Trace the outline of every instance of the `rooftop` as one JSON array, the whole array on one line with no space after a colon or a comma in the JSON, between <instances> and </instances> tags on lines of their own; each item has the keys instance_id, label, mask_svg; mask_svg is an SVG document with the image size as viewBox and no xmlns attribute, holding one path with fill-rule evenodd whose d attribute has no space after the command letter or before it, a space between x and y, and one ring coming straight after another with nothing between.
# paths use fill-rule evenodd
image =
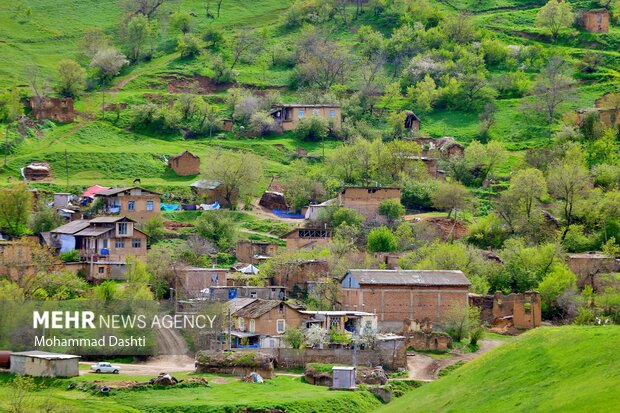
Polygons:
<instances>
[{"instance_id":1,"label":"rooftop","mask_svg":"<svg viewBox=\"0 0 620 413\"><path fill-rule=\"evenodd\" d=\"M470 286L470 282L460 270L404 270L400 269L392 270L360 269L351 269L346 273L351 275L359 284L392 285L408 285L431 286Z\"/></svg>"},{"instance_id":2,"label":"rooftop","mask_svg":"<svg viewBox=\"0 0 620 413\"><path fill-rule=\"evenodd\" d=\"M160 195L159 193L152 191L139 187L128 187L126 188L114 188L106 190L101 191L96 193L96 196L113 196L124 192L128 192L135 189L138 189L144 192L156 195Z\"/></svg>"},{"instance_id":3,"label":"rooftop","mask_svg":"<svg viewBox=\"0 0 620 413\"><path fill-rule=\"evenodd\" d=\"M244 318L257 318L265 314L281 304L285 304L281 301L277 300L268 300L256 299L256 300L240 309L235 312L236 316Z\"/></svg>"},{"instance_id":4,"label":"rooftop","mask_svg":"<svg viewBox=\"0 0 620 413\"><path fill-rule=\"evenodd\" d=\"M200 180L190 184L190 187L195 188L204 189L208 189L212 190L218 188L221 184L222 183L216 180Z\"/></svg>"},{"instance_id":5,"label":"rooftop","mask_svg":"<svg viewBox=\"0 0 620 413\"><path fill-rule=\"evenodd\" d=\"M85 229L90 225L88 220L76 220L63 225L59 227L52 230L52 233L70 234L72 235Z\"/></svg>"},{"instance_id":6,"label":"rooftop","mask_svg":"<svg viewBox=\"0 0 620 413\"><path fill-rule=\"evenodd\" d=\"M12 355L21 356L25 356L39 358L49 360L56 360L67 359L80 358L80 356L67 354L55 353L48 352L42 351L26 351L22 352L14 352L10 354Z\"/></svg>"}]
</instances>

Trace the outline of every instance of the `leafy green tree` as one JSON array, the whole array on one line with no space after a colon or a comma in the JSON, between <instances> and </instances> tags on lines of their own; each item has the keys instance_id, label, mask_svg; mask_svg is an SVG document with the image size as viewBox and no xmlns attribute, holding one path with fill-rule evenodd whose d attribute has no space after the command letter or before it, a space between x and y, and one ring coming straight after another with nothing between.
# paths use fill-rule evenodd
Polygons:
<instances>
[{"instance_id":1,"label":"leafy green tree","mask_svg":"<svg viewBox=\"0 0 620 413\"><path fill-rule=\"evenodd\" d=\"M287 328L282 336L282 340L290 347L294 349L300 350L305 348L306 344L306 338L303 331L299 328Z\"/></svg>"},{"instance_id":2,"label":"leafy green tree","mask_svg":"<svg viewBox=\"0 0 620 413\"><path fill-rule=\"evenodd\" d=\"M235 246L238 236L236 224L232 218L223 211L209 211L202 214L196 221L196 230L199 235L213 242L219 248L222 250L231 250Z\"/></svg>"},{"instance_id":3,"label":"leafy green tree","mask_svg":"<svg viewBox=\"0 0 620 413\"><path fill-rule=\"evenodd\" d=\"M485 145L477 141L473 141L467 148L465 152L465 160L470 169L478 169L480 172L480 178L483 180L492 175L495 169L507 159L508 154L504 146L500 142L493 141Z\"/></svg>"},{"instance_id":4,"label":"leafy green tree","mask_svg":"<svg viewBox=\"0 0 620 413\"><path fill-rule=\"evenodd\" d=\"M262 165L260 160L256 155L246 152L218 151L211 157L203 175L204 179L213 180L220 182L226 204L234 208L238 198L248 195L256 191L262 177Z\"/></svg>"},{"instance_id":5,"label":"leafy green tree","mask_svg":"<svg viewBox=\"0 0 620 413\"><path fill-rule=\"evenodd\" d=\"M344 207L340 207L335 210L331 215L330 224L334 229L344 224L355 227L359 226L364 222L365 218L353 209Z\"/></svg>"},{"instance_id":6,"label":"leafy green tree","mask_svg":"<svg viewBox=\"0 0 620 413\"><path fill-rule=\"evenodd\" d=\"M441 183L431 197L433 206L437 209L448 212L448 217L449 219L454 211L454 220L458 219L457 218L458 211L466 210L472 207L473 201L472 195L463 185L456 183Z\"/></svg>"},{"instance_id":7,"label":"leafy green tree","mask_svg":"<svg viewBox=\"0 0 620 413\"><path fill-rule=\"evenodd\" d=\"M122 34L124 44L127 55L133 62L149 56L153 54L154 48L154 44L157 38L159 32L159 28L156 21L152 21L142 14L138 14L131 18L124 29Z\"/></svg>"},{"instance_id":8,"label":"leafy green tree","mask_svg":"<svg viewBox=\"0 0 620 413\"><path fill-rule=\"evenodd\" d=\"M432 207L432 194L437 188L439 184L437 180L430 180L432 179L424 180L410 179L405 181L401 193L401 201L407 208L416 209L427 209Z\"/></svg>"},{"instance_id":9,"label":"leafy green tree","mask_svg":"<svg viewBox=\"0 0 620 413\"><path fill-rule=\"evenodd\" d=\"M142 229L148 236L151 244L155 244L160 241L165 237L166 231L164 225L164 220L159 214L147 220Z\"/></svg>"},{"instance_id":10,"label":"leafy green tree","mask_svg":"<svg viewBox=\"0 0 620 413\"><path fill-rule=\"evenodd\" d=\"M558 300L564 292L571 288L575 288L577 278L566 265L560 264L556 264L546 276L538 285L537 290L541 294L542 310L544 315L550 316L558 313Z\"/></svg>"},{"instance_id":11,"label":"leafy green tree","mask_svg":"<svg viewBox=\"0 0 620 413\"><path fill-rule=\"evenodd\" d=\"M64 224L64 220L55 209L49 207L43 202L37 203L36 211L31 215L29 223L30 229L34 234L38 234L42 232L47 232Z\"/></svg>"},{"instance_id":12,"label":"leafy green tree","mask_svg":"<svg viewBox=\"0 0 620 413\"><path fill-rule=\"evenodd\" d=\"M312 141L320 141L326 138L329 131L329 123L325 118L317 116L308 116L301 119L296 128L295 131L303 140Z\"/></svg>"},{"instance_id":13,"label":"leafy green tree","mask_svg":"<svg viewBox=\"0 0 620 413\"><path fill-rule=\"evenodd\" d=\"M32 195L25 184L18 183L4 188L0 188L0 226L8 235L19 236L24 235L28 229L27 224L32 206Z\"/></svg>"},{"instance_id":14,"label":"leafy green tree","mask_svg":"<svg viewBox=\"0 0 620 413\"><path fill-rule=\"evenodd\" d=\"M77 97L83 92L85 85L86 71L77 63L75 61L66 59L61 61L57 66L57 90L60 95L66 97Z\"/></svg>"},{"instance_id":15,"label":"leafy green tree","mask_svg":"<svg viewBox=\"0 0 620 413\"><path fill-rule=\"evenodd\" d=\"M193 35L189 34L184 34L179 37L177 44L177 49L182 57L194 57L200 55L204 46L199 38Z\"/></svg>"},{"instance_id":16,"label":"leafy green tree","mask_svg":"<svg viewBox=\"0 0 620 413\"><path fill-rule=\"evenodd\" d=\"M491 279L491 287L492 291L518 292L523 292L537 288L539 282L543 280L551 271L555 265L561 262L559 245L549 243L535 246L527 246L522 239L511 238L507 240L499 254L504 263L504 272L503 277L498 277Z\"/></svg>"},{"instance_id":17,"label":"leafy green tree","mask_svg":"<svg viewBox=\"0 0 620 413\"><path fill-rule=\"evenodd\" d=\"M540 170L533 168L528 168L518 171L511 179L510 186L507 192L509 198L509 202L513 202L521 206L525 214L527 220L529 221L532 215L534 208L541 198L547 194L547 185L544 176Z\"/></svg>"},{"instance_id":18,"label":"leafy green tree","mask_svg":"<svg viewBox=\"0 0 620 413\"><path fill-rule=\"evenodd\" d=\"M389 224L391 225L405 215L405 209L399 200L391 199L386 199L379 204L379 213L384 216L385 216Z\"/></svg>"},{"instance_id":19,"label":"leafy green tree","mask_svg":"<svg viewBox=\"0 0 620 413\"><path fill-rule=\"evenodd\" d=\"M375 228L370 231L367 242L367 247L370 252L393 252L397 250L398 246L396 235L387 227L381 226L382 227Z\"/></svg>"},{"instance_id":20,"label":"leafy green tree","mask_svg":"<svg viewBox=\"0 0 620 413\"><path fill-rule=\"evenodd\" d=\"M192 17L189 13L180 11L173 13L170 17L170 25L173 29L178 31L183 34L187 34L192 31L193 25Z\"/></svg>"},{"instance_id":21,"label":"leafy green tree","mask_svg":"<svg viewBox=\"0 0 620 413\"><path fill-rule=\"evenodd\" d=\"M536 19L536 26L548 30L555 42L563 29L568 28L572 25L575 19L570 2L555 0L549 0L546 5L541 8L537 14Z\"/></svg>"},{"instance_id":22,"label":"leafy green tree","mask_svg":"<svg viewBox=\"0 0 620 413\"><path fill-rule=\"evenodd\" d=\"M407 90L407 96L413 104L413 108L416 112L423 113L431 112L437 98L437 87L435 82L427 73L425 78L414 86L410 86Z\"/></svg>"}]
</instances>

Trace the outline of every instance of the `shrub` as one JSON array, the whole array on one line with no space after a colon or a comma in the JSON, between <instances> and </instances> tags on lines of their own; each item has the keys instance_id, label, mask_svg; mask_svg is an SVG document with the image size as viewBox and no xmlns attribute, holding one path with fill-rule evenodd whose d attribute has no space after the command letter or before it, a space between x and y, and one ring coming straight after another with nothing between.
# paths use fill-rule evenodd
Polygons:
<instances>
[{"instance_id":1,"label":"shrub","mask_svg":"<svg viewBox=\"0 0 620 413\"><path fill-rule=\"evenodd\" d=\"M410 208L430 209L432 205L431 195L436 189L439 183L435 180L420 181L416 180L408 180L402 189L401 200L405 207Z\"/></svg>"},{"instance_id":2,"label":"shrub","mask_svg":"<svg viewBox=\"0 0 620 413\"><path fill-rule=\"evenodd\" d=\"M301 119L295 131L303 139L309 141L319 141L322 139L326 138L329 130L329 124L327 120L323 118L316 116L309 116Z\"/></svg>"},{"instance_id":3,"label":"shrub","mask_svg":"<svg viewBox=\"0 0 620 413\"><path fill-rule=\"evenodd\" d=\"M335 228L340 226L344 224L355 227L360 225L364 222L365 218L356 211L352 209L343 207L337 209L332 213L330 221L330 226Z\"/></svg>"},{"instance_id":4,"label":"shrub","mask_svg":"<svg viewBox=\"0 0 620 413\"><path fill-rule=\"evenodd\" d=\"M213 60L212 67L214 74L213 78L217 83L221 84L228 83L232 83L236 81L237 76L237 72L233 71L220 56L216 56Z\"/></svg>"},{"instance_id":5,"label":"shrub","mask_svg":"<svg viewBox=\"0 0 620 413\"><path fill-rule=\"evenodd\" d=\"M386 199L379 204L379 213L384 216L390 223L395 221L401 218L405 213L405 209L399 200L391 199Z\"/></svg>"},{"instance_id":6,"label":"shrub","mask_svg":"<svg viewBox=\"0 0 620 413\"><path fill-rule=\"evenodd\" d=\"M397 250L398 244L397 239L394 233L388 228L384 226L380 226L382 227L372 229L368 236L367 247L370 252L392 252Z\"/></svg>"},{"instance_id":7,"label":"shrub","mask_svg":"<svg viewBox=\"0 0 620 413\"><path fill-rule=\"evenodd\" d=\"M219 47L223 43L224 39L224 35L221 29L212 26L208 26L205 30L202 35L202 39L206 44L206 46L214 49Z\"/></svg>"},{"instance_id":8,"label":"shrub","mask_svg":"<svg viewBox=\"0 0 620 413\"><path fill-rule=\"evenodd\" d=\"M268 134L274 131L275 122L273 118L269 114L265 112L260 111L251 115L250 121L251 129L256 132L263 136Z\"/></svg>"},{"instance_id":9,"label":"shrub","mask_svg":"<svg viewBox=\"0 0 620 413\"><path fill-rule=\"evenodd\" d=\"M306 338L303 332L300 328L288 328L282 336L282 340L289 346L294 349L303 349L306 344Z\"/></svg>"},{"instance_id":10,"label":"shrub","mask_svg":"<svg viewBox=\"0 0 620 413\"><path fill-rule=\"evenodd\" d=\"M188 34L180 35L177 42L177 49L182 57L194 57L200 55L201 52L204 46L201 40L195 36Z\"/></svg>"},{"instance_id":11,"label":"shrub","mask_svg":"<svg viewBox=\"0 0 620 413\"><path fill-rule=\"evenodd\" d=\"M197 219L195 224L197 233L201 236L213 242L221 249L228 250L234 247L237 239L237 231L235 223L232 219L221 211L210 211L203 214Z\"/></svg>"},{"instance_id":12,"label":"shrub","mask_svg":"<svg viewBox=\"0 0 620 413\"><path fill-rule=\"evenodd\" d=\"M78 250L73 250L62 253L59 254L59 258L64 262L75 262L80 260L80 255Z\"/></svg>"}]
</instances>

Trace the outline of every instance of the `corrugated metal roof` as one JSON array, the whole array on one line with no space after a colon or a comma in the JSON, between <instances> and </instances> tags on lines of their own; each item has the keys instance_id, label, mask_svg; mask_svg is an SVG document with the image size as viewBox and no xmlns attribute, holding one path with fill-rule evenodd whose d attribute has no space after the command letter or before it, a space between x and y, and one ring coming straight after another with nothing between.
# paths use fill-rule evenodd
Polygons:
<instances>
[{"instance_id":1,"label":"corrugated metal roof","mask_svg":"<svg viewBox=\"0 0 620 413\"><path fill-rule=\"evenodd\" d=\"M244 307L236 311L235 315L239 317L246 318L257 318L265 314L282 303L282 301L276 300L268 300L256 299L255 301Z\"/></svg>"},{"instance_id":2,"label":"corrugated metal roof","mask_svg":"<svg viewBox=\"0 0 620 413\"><path fill-rule=\"evenodd\" d=\"M227 304L231 312L232 313L233 313L257 300L256 298L246 298L238 297L228 301Z\"/></svg>"},{"instance_id":3,"label":"corrugated metal roof","mask_svg":"<svg viewBox=\"0 0 620 413\"><path fill-rule=\"evenodd\" d=\"M67 354L55 353L48 352L42 351L26 351L22 352L14 352L10 355L21 356L25 356L45 359L49 360L62 359L67 359L80 358L80 356Z\"/></svg>"},{"instance_id":4,"label":"corrugated metal roof","mask_svg":"<svg viewBox=\"0 0 620 413\"><path fill-rule=\"evenodd\" d=\"M57 228L51 231L53 233L70 234L74 234L81 231L89 226L89 222L85 220L77 220L68 223Z\"/></svg>"},{"instance_id":5,"label":"corrugated metal roof","mask_svg":"<svg viewBox=\"0 0 620 413\"><path fill-rule=\"evenodd\" d=\"M114 223L123 220L128 220L134 222L136 222L124 216L101 216L99 217L95 217L88 222L93 223Z\"/></svg>"},{"instance_id":6,"label":"corrugated metal roof","mask_svg":"<svg viewBox=\"0 0 620 413\"><path fill-rule=\"evenodd\" d=\"M106 227L102 228L88 228L73 235L80 236L98 236L113 230L115 229L111 227Z\"/></svg>"},{"instance_id":7,"label":"corrugated metal roof","mask_svg":"<svg viewBox=\"0 0 620 413\"><path fill-rule=\"evenodd\" d=\"M445 286L470 286L470 282L460 270L400 270L402 269L390 270L360 269L352 269L347 272L352 275L359 284L373 284L380 285L384 284L397 285Z\"/></svg>"}]
</instances>

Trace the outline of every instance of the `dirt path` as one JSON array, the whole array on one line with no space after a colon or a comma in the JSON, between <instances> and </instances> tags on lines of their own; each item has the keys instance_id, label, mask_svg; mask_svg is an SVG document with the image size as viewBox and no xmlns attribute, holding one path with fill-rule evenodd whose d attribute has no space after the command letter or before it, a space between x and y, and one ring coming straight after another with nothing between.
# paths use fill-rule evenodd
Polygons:
<instances>
[{"instance_id":1,"label":"dirt path","mask_svg":"<svg viewBox=\"0 0 620 413\"><path fill-rule=\"evenodd\" d=\"M424 381L431 381L437 379L437 375L439 371L446 367L461 361L470 361L495 348L505 343L505 340L481 340L479 350L474 353L453 353L454 357L438 359L422 353L416 353L407 357L408 361L409 379Z\"/></svg>"},{"instance_id":2,"label":"dirt path","mask_svg":"<svg viewBox=\"0 0 620 413\"><path fill-rule=\"evenodd\" d=\"M184 339L177 330L170 328L161 328L156 330L157 341L159 352L158 350L159 355L185 355L189 354L189 349Z\"/></svg>"},{"instance_id":3,"label":"dirt path","mask_svg":"<svg viewBox=\"0 0 620 413\"><path fill-rule=\"evenodd\" d=\"M158 356L146 362L142 363L124 364L126 363L113 363L114 365L118 365L121 369L121 374L138 375L153 375L155 376L162 372L170 373L177 372L187 372L194 371L194 361L191 357L184 355L172 355L168 356ZM80 370L80 375L93 374L88 370ZM96 363L94 362L81 362L80 364L89 366Z\"/></svg>"}]
</instances>

